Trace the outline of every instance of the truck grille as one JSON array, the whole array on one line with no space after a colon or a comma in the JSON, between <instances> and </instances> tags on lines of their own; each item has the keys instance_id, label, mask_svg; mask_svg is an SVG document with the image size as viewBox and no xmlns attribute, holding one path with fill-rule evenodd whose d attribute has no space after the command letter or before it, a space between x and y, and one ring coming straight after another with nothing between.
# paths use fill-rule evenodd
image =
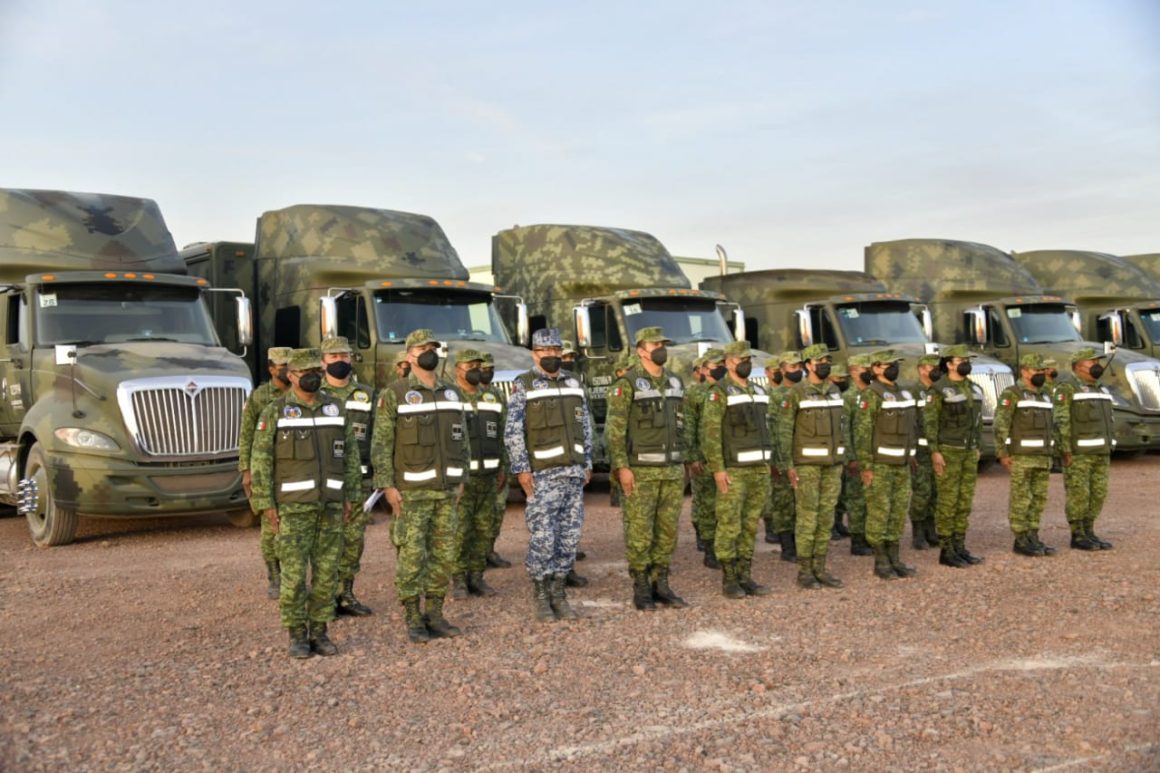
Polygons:
<instances>
[{"instance_id":1,"label":"truck grille","mask_svg":"<svg viewBox=\"0 0 1160 773\"><path fill-rule=\"evenodd\" d=\"M1146 410L1155 411L1160 410L1160 371L1153 366L1146 363L1129 366L1128 373L1130 383L1142 407Z\"/></svg>"},{"instance_id":2,"label":"truck grille","mask_svg":"<svg viewBox=\"0 0 1160 773\"><path fill-rule=\"evenodd\" d=\"M984 396L983 415L983 420L988 422L993 420L999 396L1004 390L1014 384L1014 378L1010 371L998 372L977 370L969 376L970 380L981 388Z\"/></svg>"},{"instance_id":3,"label":"truck grille","mask_svg":"<svg viewBox=\"0 0 1160 773\"><path fill-rule=\"evenodd\" d=\"M250 390L249 380L239 378L205 377L170 378L146 379L123 382L118 389L118 397L127 426L142 452L154 457L175 458L219 457L237 453L242 410Z\"/></svg>"}]
</instances>

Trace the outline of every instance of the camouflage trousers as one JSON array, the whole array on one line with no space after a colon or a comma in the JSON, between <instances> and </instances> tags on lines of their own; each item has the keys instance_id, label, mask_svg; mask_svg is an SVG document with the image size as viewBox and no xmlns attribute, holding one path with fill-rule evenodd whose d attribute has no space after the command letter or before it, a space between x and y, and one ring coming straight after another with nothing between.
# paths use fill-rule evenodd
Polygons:
<instances>
[{"instance_id":1,"label":"camouflage trousers","mask_svg":"<svg viewBox=\"0 0 1160 773\"><path fill-rule=\"evenodd\" d=\"M866 540L872 546L901 541L910 506L911 490L911 470L909 464L894 465L870 463L864 466L873 473L873 481L865 489L867 509L866 524Z\"/></svg>"},{"instance_id":2,"label":"camouflage trousers","mask_svg":"<svg viewBox=\"0 0 1160 773\"><path fill-rule=\"evenodd\" d=\"M489 552L494 550L495 545L501 532L504 519L506 513L508 494L508 485L506 484L496 493L494 506L493 517L489 532Z\"/></svg>"},{"instance_id":3,"label":"camouflage trousers","mask_svg":"<svg viewBox=\"0 0 1160 773\"><path fill-rule=\"evenodd\" d=\"M1046 503L1051 464L1051 456L1041 456L1019 455L1014 457L1010 472L1009 509L1008 513L1011 530L1017 535L1039 529L1041 516Z\"/></svg>"},{"instance_id":4,"label":"camouflage trousers","mask_svg":"<svg viewBox=\"0 0 1160 773\"><path fill-rule=\"evenodd\" d=\"M340 583L354 578L361 569L361 560L365 547L365 532L371 518L370 513L363 511L361 502L354 507L349 519L344 527L344 537L342 554L340 558L338 579ZM369 479L364 482L362 494L364 499L370 494Z\"/></svg>"},{"instance_id":5,"label":"camouflage trousers","mask_svg":"<svg viewBox=\"0 0 1160 773\"><path fill-rule=\"evenodd\" d=\"M493 543L492 534L495 529L497 474L484 475L472 475L467 481L458 509L458 547L453 575L461 575L474 572L483 572L486 568L486 559Z\"/></svg>"},{"instance_id":6,"label":"camouflage trousers","mask_svg":"<svg viewBox=\"0 0 1160 773\"><path fill-rule=\"evenodd\" d=\"M866 517L867 507L864 488L861 481L860 474L850 472L847 465L842 465L842 481L840 505L838 509L846 513L848 522L848 529L851 534L864 535L866 530Z\"/></svg>"},{"instance_id":7,"label":"camouflage trousers","mask_svg":"<svg viewBox=\"0 0 1160 773\"><path fill-rule=\"evenodd\" d=\"M936 514L937 502L937 494L932 460L928 448L924 446L919 446L917 454L917 467L912 474L911 490L912 490L909 512L910 520L915 521L923 521Z\"/></svg>"},{"instance_id":8,"label":"camouflage trousers","mask_svg":"<svg viewBox=\"0 0 1160 773\"><path fill-rule=\"evenodd\" d=\"M716 558L723 563L737 560L746 561L752 560L758 523L764 511L769 497L770 478L768 466L726 468L731 481L725 494L718 493L716 499L716 527L714 550Z\"/></svg>"},{"instance_id":9,"label":"camouflage trousers","mask_svg":"<svg viewBox=\"0 0 1160 773\"><path fill-rule=\"evenodd\" d=\"M978 474L978 451L971 449L960 449L944 447L939 450L944 459L945 467L943 474L934 478L937 490L936 513L936 529L939 537L965 536L968 530Z\"/></svg>"},{"instance_id":10,"label":"camouflage trousers","mask_svg":"<svg viewBox=\"0 0 1160 773\"><path fill-rule=\"evenodd\" d=\"M630 570L643 571L651 567L668 567L677 544L678 524L684 498L684 481L683 466L668 468L638 468L633 470L635 479L633 493L624 499L623 518L627 562Z\"/></svg>"},{"instance_id":11,"label":"camouflage trousers","mask_svg":"<svg viewBox=\"0 0 1160 773\"><path fill-rule=\"evenodd\" d=\"M264 517L260 516L260 550L264 563L271 563L278 560L278 555L276 541L276 535L268 519Z\"/></svg>"},{"instance_id":12,"label":"camouflage trousers","mask_svg":"<svg viewBox=\"0 0 1160 773\"><path fill-rule=\"evenodd\" d=\"M343 517L341 505L329 505L324 508L299 505L287 505L278 508L279 528L276 538L277 554L281 569L281 580L279 600L281 623L284 628L291 629L304 627L309 623L325 623L334 619L338 580L338 567L343 537Z\"/></svg>"},{"instance_id":13,"label":"camouflage trousers","mask_svg":"<svg viewBox=\"0 0 1160 773\"><path fill-rule=\"evenodd\" d=\"M711 472L705 467L701 474L692 476L691 484L692 492L692 505L691 518L697 532L703 540L714 540L716 531L716 485Z\"/></svg>"},{"instance_id":14,"label":"camouflage trousers","mask_svg":"<svg viewBox=\"0 0 1160 773\"><path fill-rule=\"evenodd\" d=\"M769 505L772 532L780 534L793 531L796 518L795 513L794 492L785 473L781 472L776 478L771 478L771 483Z\"/></svg>"},{"instance_id":15,"label":"camouflage trousers","mask_svg":"<svg viewBox=\"0 0 1160 773\"><path fill-rule=\"evenodd\" d=\"M528 552L525 561L526 570L533 580L541 580L550 575L567 573L574 563L584 518L583 500L584 470L578 466L553 468L533 474L533 496L526 501L525 518L529 534Z\"/></svg>"},{"instance_id":16,"label":"camouflage trousers","mask_svg":"<svg viewBox=\"0 0 1160 773\"><path fill-rule=\"evenodd\" d=\"M798 484L795 494L796 515L795 534L795 547L799 558L823 558L827 555L837 502L840 493L843 465L800 465L795 468L798 476Z\"/></svg>"},{"instance_id":17,"label":"camouflage trousers","mask_svg":"<svg viewBox=\"0 0 1160 773\"><path fill-rule=\"evenodd\" d=\"M458 544L457 537L458 517L454 491L403 491L402 496L402 508L393 526L393 535L398 551L396 566L395 586L399 599L403 602L420 596L441 597L445 595L456 559Z\"/></svg>"},{"instance_id":18,"label":"camouflage trousers","mask_svg":"<svg viewBox=\"0 0 1160 773\"><path fill-rule=\"evenodd\" d=\"M1064 480L1066 495L1066 517L1069 524L1073 529L1086 522L1090 524L1097 519L1107 496L1110 457L1106 455L1088 455L1073 455L1071 464L1064 468Z\"/></svg>"}]
</instances>

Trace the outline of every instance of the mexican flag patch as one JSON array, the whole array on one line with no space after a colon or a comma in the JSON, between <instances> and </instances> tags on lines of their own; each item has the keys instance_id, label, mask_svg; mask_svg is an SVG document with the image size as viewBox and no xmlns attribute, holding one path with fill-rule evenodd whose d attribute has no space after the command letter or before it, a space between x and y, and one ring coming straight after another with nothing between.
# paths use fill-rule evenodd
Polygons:
<instances>
[{"instance_id":1,"label":"mexican flag patch","mask_svg":"<svg viewBox=\"0 0 1160 773\"><path fill-rule=\"evenodd\" d=\"M716 401L720 398L719 397L717 392L711 392L709 396L709 400L712 401Z\"/></svg>"},{"instance_id":2,"label":"mexican flag patch","mask_svg":"<svg viewBox=\"0 0 1160 773\"><path fill-rule=\"evenodd\" d=\"M267 428L267 424L264 420L260 420L257 426L257 430L259 431L263 431Z\"/></svg>"}]
</instances>

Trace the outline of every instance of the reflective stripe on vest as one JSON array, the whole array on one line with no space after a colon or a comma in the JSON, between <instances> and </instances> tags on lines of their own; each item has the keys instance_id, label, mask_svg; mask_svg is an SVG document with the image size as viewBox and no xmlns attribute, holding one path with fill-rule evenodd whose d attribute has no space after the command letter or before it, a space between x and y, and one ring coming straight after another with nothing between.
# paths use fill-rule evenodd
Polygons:
<instances>
[{"instance_id":1,"label":"reflective stripe on vest","mask_svg":"<svg viewBox=\"0 0 1160 773\"><path fill-rule=\"evenodd\" d=\"M303 480L301 481L283 481L280 486L280 490L284 492L304 491L314 489L316 484L314 480Z\"/></svg>"},{"instance_id":2,"label":"reflective stripe on vest","mask_svg":"<svg viewBox=\"0 0 1160 773\"><path fill-rule=\"evenodd\" d=\"M925 447L929 446L929 441L925 438L918 438L917 442L919 446Z\"/></svg>"},{"instance_id":3,"label":"reflective stripe on vest","mask_svg":"<svg viewBox=\"0 0 1160 773\"><path fill-rule=\"evenodd\" d=\"M487 470L497 469L500 464L500 459L490 459L482 459L482 469ZM469 463L469 469L472 471L479 471L481 467L480 460L472 459Z\"/></svg>"},{"instance_id":4,"label":"reflective stripe on vest","mask_svg":"<svg viewBox=\"0 0 1160 773\"><path fill-rule=\"evenodd\" d=\"M1109 402L1113 402L1111 395L1100 392L1076 392L1072 397L1072 401L1091 400L1104 400Z\"/></svg>"},{"instance_id":5,"label":"reflective stripe on vest","mask_svg":"<svg viewBox=\"0 0 1160 773\"><path fill-rule=\"evenodd\" d=\"M341 416L330 417L324 416L313 418L309 417L297 418L279 418L276 425L278 428L301 427L334 426L343 426L345 419Z\"/></svg>"},{"instance_id":6,"label":"reflective stripe on vest","mask_svg":"<svg viewBox=\"0 0 1160 773\"><path fill-rule=\"evenodd\" d=\"M453 401L436 401L431 403L402 404L397 407L398 414L402 415L407 414L422 413L436 411L453 411L458 412L464 410L464 403Z\"/></svg>"},{"instance_id":7,"label":"reflective stripe on vest","mask_svg":"<svg viewBox=\"0 0 1160 773\"><path fill-rule=\"evenodd\" d=\"M1053 406L1051 402L1023 399L1025 400L1019 400L1016 405L1019 408L1030 408L1051 410Z\"/></svg>"},{"instance_id":8,"label":"reflective stripe on vest","mask_svg":"<svg viewBox=\"0 0 1160 773\"><path fill-rule=\"evenodd\" d=\"M526 392L526 399L530 401L548 398L556 398L570 396L584 398L586 393L583 388L563 387L558 389L533 389Z\"/></svg>"},{"instance_id":9,"label":"reflective stripe on vest","mask_svg":"<svg viewBox=\"0 0 1160 773\"><path fill-rule=\"evenodd\" d=\"M799 409L827 408L838 407L843 407L843 402L841 398L831 398L827 399L809 399L800 401L799 405Z\"/></svg>"},{"instance_id":10,"label":"reflective stripe on vest","mask_svg":"<svg viewBox=\"0 0 1160 773\"><path fill-rule=\"evenodd\" d=\"M1078 439L1076 442L1077 447L1084 448L1103 447L1107 444L1104 438L1089 438L1087 439Z\"/></svg>"},{"instance_id":11,"label":"reflective stripe on vest","mask_svg":"<svg viewBox=\"0 0 1160 773\"><path fill-rule=\"evenodd\" d=\"M761 461L769 461L772 455L770 451L760 450L753 450L738 452L736 461L740 463L749 463Z\"/></svg>"},{"instance_id":12,"label":"reflective stripe on vest","mask_svg":"<svg viewBox=\"0 0 1160 773\"><path fill-rule=\"evenodd\" d=\"M345 409L364 412L369 412L373 406L368 402L347 400L345 403Z\"/></svg>"}]
</instances>

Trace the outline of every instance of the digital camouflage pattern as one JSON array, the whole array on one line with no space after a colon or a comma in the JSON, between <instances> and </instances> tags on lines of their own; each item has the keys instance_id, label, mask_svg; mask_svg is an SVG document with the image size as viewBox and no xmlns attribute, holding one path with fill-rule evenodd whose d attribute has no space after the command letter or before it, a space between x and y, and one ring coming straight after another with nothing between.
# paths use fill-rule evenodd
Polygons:
<instances>
[{"instance_id":1,"label":"digital camouflage pattern","mask_svg":"<svg viewBox=\"0 0 1160 773\"><path fill-rule=\"evenodd\" d=\"M1090 531L1092 525L1099 517L1108 494L1109 482L1110 455L1075 455L1063 469L1066 500L1065 506L1066 518L1073 533L1082 528Z\"/></svg>"},{"instance_id":2,"label":"digital camouflage pattern","mask_svg":"<svg viewBox=\"0 0 1160 773\"><path fill-rule=\"evenodd\" d=\"M352 380L346 385L339 387L332 386L324 379L321 391L332 396L345 406L348 424L353 428L359 454L360 465L368 471L362 474L362 481L359 490L360 501L343 525L343 546L338 569L338 579L340 583L355 577L361 569L361 559L365 549L365 530L370 521L370 513L363 511L361 501L371 493L370 464L370 444L372 432L375 401L374 390L369 386ZM366 403L370 409L366 411L356 410L355 407Z\"/></svg>"},{"instance_id":3,"label":"digital camouflage pattern","mask_svg":"<svg viewBox=\"0 0 1160 773\"><path fill-rule=\"evenodd\" d=\"M508 468L505 446L501 453L500 467L496 469L471 471L459 504L459 548L454 575L460 576L475 572L485 572L486 560L493 547L498 532L497 523L497 496L499 474ZM488 387L481 386L473 393L465 389L461 390L464 401L476 407L481 401L502 403L502 396L497 394ZM507 413L505 409L495 415L501 439ZM502 494L506 503L506 486Z\"/></svg>"},{"instance_id":4,"label":"digital camouflage pattern","mask_svg":"<svg viewBox=\"0 0 1160 773\"><path fill-rule=\"evenodd\" d=\"M839 496L841 492L842 470L846 464L837 463L830 465L795 465L790 468L795 470L799 480L794 494L795 506L795 545L798 558L824 560L827 555ZM797 413L802 400L835 397L840 394L835 386L827 381L815 385L810 383L808 375L791 389L782 403L779 421L779 434L776 441L780 458L792 460ZM845 445L846 460L852 456L852 445ZM803 358L814 353L803 351Z\"/></svg>"},{"instance_id":5,"label":"digital camouflage pattern","mask_svg":"<svg viewBox=\"0 0 1160 773\"><path fill-rule=\"evenodd\" d=\"M919 379L912 389L918 401L917 411L919 424L917 437L921 439L917 448L916 459L917 466L912 475L912 485L910 509L910 519L914 524L935 516L937 508L937 494L934 472L928 442L925 435L924 413L932 394L933 386L924 386Z\"/></svg>"},{"instance_id":6,"label":"digital camouflage pattern","mask_svg":"<svg viewBox=\"0 0 1160 773\"><path fill-rule=\"evenodd\" d=\"M873 462L875 427L884 403L882 397L870 387L859 393L853 428L854 445L861 469L873 473L873 479L864 489L866 504L865 532L867 543L874 547L887 543L896 543L900 541L910 508L912 479L910 464L894 465ZM889 390L899 392L905 400L909 393L897 386L892 386ZM890 361L885 357L878 362Z\"/></svg>"},{"instance_id":7,"label":"digital camouflage pattern","mask_svg":"<svg viewBox=\"0 0 1160 773\"><path fill-rule=\"evenodd\" d=\"M1010 469L1009 520L1012 531L1017 536L1039 528L1041 515L1046 503L1052 458L1049 450L1042 455L1013 455ZM1001 454L1010 435L1014 414L1019 409L1017 405L1024 392L1040 394L1047 398L1047 386L1040 390L1021 382L1002 392L996 412L994 426L996 445Z\"/></svg>"},{"instance_id":8,"label":"digital camouflage pattern","mask_svg":"<svg viewBox=\"0 0 1160 773\"><path fill-rule=\"evenodd\" d=\"M243 411L239 436L239 471L246 472L250 470L250 459L254 435L261 413L269 403L281 398L285 393L276 388L272 382L266 382L254 390L246 401ZM255 507L251 498L251 510L260 517L260 552L264 561L268 564L277 560L276 534L267 519L261 517L261 512Z\"/></svg>"},{"instance_id":9,"label":"digital camouflage pattern","mask_svg":"<svg viewBox=\"0 0 1160 773\"><path fill-rule=\"evenodd\" d=\"M787 407L790 389L787 383L780 384L769 388L770 399L768 421L771 437L775 440L773 450L772 465L778 473L771 481L771 491L768 507L770 527L774 533L781 534L793 532L796 518L795 513L794 492L786 474L793 461L782 456L783 449L776 440L779 436L784 415L782 410Z\"/></svg>"},{"instance_id":10,"label":"digital camouflage pattern","mask_svg":"<svg viewBox=\"0 0 1160 773\"><path fill-rule=\"evenodd\" d=\"M864 489L859 471L851 471L848 464L843 466L839 510L847 515L848 529L852 535L864 535L866 531L867 504ZM846 440L845 445L850 456L850 461L858 461L856 448L853 435L854 422L860 397L866 387L857 382L842 395L843 403L843 429Z\"/></svg>"},{"instance_id":11,"label":"digital camouflage pattern","mask_svg":"<svg viewBox=\"0 0 1160 773\"><path fill-rule=\"evenodd\" d=\"M947 546L945 540L964 537L968 530L978 473L978 462L981 454L982 430L980 423L963 448L940 445L939 439L944 420L943 405L946 398L961 395L972 404L980 403L983 397L981 389L967 378L957 382L945 377L937 381L930 391L923 411L924 433L928 441L928 452L932 454L938 452L943 456L945 465L943 475L935 477L936 491L936 530L943 548ZM965 356L956 349L954 356Z\"/></svg>"},{"instance_id":12,"label":"digital camouflage pattern","mask_svg":"<svg viewBox=\"0 0 1160 773\"><path fill-rule=\"evenodd\" d=\"M684 448L687 461L691 464L701 464L701 473L691 473L690 487L692 496L691 519L698 535L704 540L713 540L715 536L716 487L711 473L705 465L705 460L701 445L700 428L703 406L711 384L707 381L686 386L684 407L685 425Z\"/></svg>"}]
</instances>

